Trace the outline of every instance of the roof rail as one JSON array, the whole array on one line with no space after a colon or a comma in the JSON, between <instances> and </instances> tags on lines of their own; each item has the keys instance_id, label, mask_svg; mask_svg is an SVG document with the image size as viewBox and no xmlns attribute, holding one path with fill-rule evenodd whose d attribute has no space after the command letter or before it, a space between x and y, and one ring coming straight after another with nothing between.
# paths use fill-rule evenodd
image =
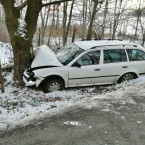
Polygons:
<instances>
[{"instance_id":1,"label":"roof rail","mask_svg":"<svg viewBox=\"0 0 145 145\"><path fill-rule=\"evenodd\" d=\"M123 41L122 39L103 39L105 40L114 41L114 40Z\"/></svg>"},{"instance_id":2,"label":"roof rail","mask_svg":"<svg viewBox=\"0 0 145 145\"><path fill-rule=\"evenodd\" d=\"M95 39L87 40L89 39L84 39L80 41L92 41L90 40L98 41L105 40L112 41L116 40L120 41L124 41L121 39Z\"/></svg>"},{"instance_id":3,"label":"roof rail","mask_svg":"<svg viewBox=\"0 0 145 145\"><path fill-rule=\"evenodd\" d=\"M139 47L137 45L133 45L135 47Z\"/></svg>"},{"instance_id":4,"label":"roof rail","mask_svg":"<svg viewBox=\"0 0 145 145\"><path fill-rule=\"evenodd\" d=\"M89 49L96 49L94 48L98 47L111 46L122 46L123 45L124 48L125 46L126 45L132 46L135 47L139 47L137 45L127 44L116 44L114 45L107 45L95 46Z\"/></svg>"}]
</instances>

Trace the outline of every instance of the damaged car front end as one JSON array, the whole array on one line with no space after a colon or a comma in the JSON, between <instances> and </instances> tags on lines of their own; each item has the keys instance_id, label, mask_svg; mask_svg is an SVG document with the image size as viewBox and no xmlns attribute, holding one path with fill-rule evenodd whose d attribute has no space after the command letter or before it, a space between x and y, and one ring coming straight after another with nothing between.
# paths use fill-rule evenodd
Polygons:
<instances>
[{"instance_id":1,"label":"damaged car front end","mask_svg":"<svg viewBox=\"0 0 145 145\"><path fill-rule=\"evenodd\" d=\"M35 74L31 69L32 68L30 68L26 70L23 75L23 80L25 84L25 86L32 86L36 84L36 78L34 78Z\"/></svg>"},{"instance_id":2,"label":"damaged car front end","mask_svg":"<svg viewBox=\"0 0 145 145\"><path fill-rule=\"evenodd\" d=\"M50 74L51 72L49 71L53 71L53 68L59 67L63 66L59 61L56 56L54 52L47 46L45 45L43 45L41 46L34 51L34 55L35 57L31 65L31 67L24 71L23 76L23 80L25 84L25 86L34 86L39 87L40 83L48 76L48 74L52 75Z\"/></svg>"}]
</instances>

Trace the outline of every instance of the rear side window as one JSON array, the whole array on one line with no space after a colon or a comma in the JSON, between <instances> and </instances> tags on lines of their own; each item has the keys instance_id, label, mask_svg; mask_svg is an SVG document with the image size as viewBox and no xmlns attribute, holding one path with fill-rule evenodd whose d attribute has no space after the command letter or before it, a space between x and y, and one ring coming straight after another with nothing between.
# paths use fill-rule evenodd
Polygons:
<instances>
[{"instance_id":1,"label":"rear side window","mask_svg":"<svg viewBox=\"0 0 145 145\"><path fill-rule=\"evenodd\" d=\"M88 65L92 65L99 64L100 58L100 51L91 51L93 52L89 52L87 53L78 60L77 63L78 63L82 66Z\"/></svg>"},{"instance_id":2,"label":"rear side window","mask_svg":"<svg viewBox=\"0 0 145 145\"><path fill-rule=\"evenodd\" d=\"M124 49L118 49L116 50L104 50L104 63L111 63L126 62L127 60L127 58L126 53Z\"/></svg>"},{"instance_id":3,"label":"rear side window","mask_svg":"<svg viewBox=\"0 0 145 145\"><path fill-rule=\"evenodd\" d=\"M132 49L127 49L127 51L129 58L130 61L138 61L145 60L145 52L141 51L142 50Z\"/></svg>"}]
</instances>

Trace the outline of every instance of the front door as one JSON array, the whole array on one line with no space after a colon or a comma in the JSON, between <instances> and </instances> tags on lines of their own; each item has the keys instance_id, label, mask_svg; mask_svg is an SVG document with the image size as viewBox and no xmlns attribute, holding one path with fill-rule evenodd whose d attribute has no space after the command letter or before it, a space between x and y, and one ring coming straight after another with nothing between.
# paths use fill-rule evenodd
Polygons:
<instances>
[{"instance_id":1,"label":"front door","mask_svg":"<svg viewBox=\"0 0 145 145\"><path fill-rule=\"evenodd\" d=\"M100 83L100 79L99 77L96 81L97 76L100 76L101 74L100 67L99 62L100 64L100 51L93 51L89 52L84 55L75 62L77 63L82 67L71 67L69 71L69 87L76 86L84 86L93 85L96 83L94 82Z\"/></svg>"}]
</instances>

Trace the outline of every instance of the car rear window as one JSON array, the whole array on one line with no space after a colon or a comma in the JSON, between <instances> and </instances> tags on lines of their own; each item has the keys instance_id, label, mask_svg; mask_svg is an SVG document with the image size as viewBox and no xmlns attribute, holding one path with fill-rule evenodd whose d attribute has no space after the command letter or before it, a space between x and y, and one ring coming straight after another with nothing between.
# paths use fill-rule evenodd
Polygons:
<instances>
[{"instance_id":1,"label":"car rear window","mask_svg":"<svg viewBox=\"0 0 145 145\"><path fill-rule=\"evenodd\" d=\"M141 51L142 50L132 49L127 49L128 57L129 57L129 61L140 61L145 60L145 52Z\"/></svg>"},{"instance_id":2,"label":"car rear window","mask_svg":"<svg viewBox=\"0 0 145 145\"><path fill-rule=\"evenodd\" d=\"M118 50L114 49L116 50L104 50L104 63L111 63L126 62L127 60L127 58L126 53L124 49L116 49Z\"/></svg>"}]
</instances>

